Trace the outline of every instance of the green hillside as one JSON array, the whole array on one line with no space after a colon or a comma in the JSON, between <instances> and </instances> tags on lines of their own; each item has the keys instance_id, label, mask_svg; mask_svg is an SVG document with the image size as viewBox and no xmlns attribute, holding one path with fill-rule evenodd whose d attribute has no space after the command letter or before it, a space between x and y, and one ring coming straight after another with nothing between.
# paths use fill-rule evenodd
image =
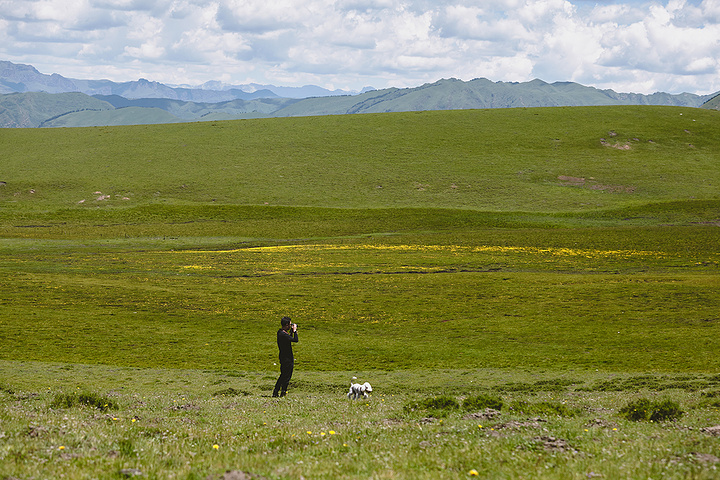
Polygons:
<instances>
[{"instance_id":1,"label":"green hillside","mask_svg":"<svg viewBox=\"0 0 720 480\"><path fill-rule=\"evenodd\" d=\"M4 159L0 197L5 212L65 208L109 208L164 203L350 208L437 208L500 212L596 212L668 201L717 200L720 185L718 114L711 110L667 107L581 107L561 108L474 110L271 119L167 125L39 131L35 130L4 130L0 138ZM100 202L93 191L110 197Z\"/></svg>"},{"instance_id":2,"label":"green hillside","mask_svg":"<svg viewBox=\"0 0 720 480\"><path fill-rule=\"evenodd\" d=\"M188 479L272 478L437 480L465 478L612 479L716 479L720 442L720 314L720 111L687 107L591 107L436 111L119 126L0 130L0 468L0 478L111 478ZM299 325L293 377L286 398L270 398L279 371L276 337L280 317L288 315ZM346 396L351 379L373 384L371 397L356 402ZM138 106L107 111L116 115Z\"/></svg>"},{"instance_id":3,"label":"green hillside","mask_svg":"<svg viewBox=\"0 0 720 480\"><path fill-rule=\"evenodd\" d=\"M113 106L108 103L80 93L73 93L51 94L40 92L0 95L0 127L36 127L58 116L73 112L97 111L112 110Z\"/></svg>"},{"instance_id":4,"label":"green hillside","mask_svg":"<svg viewBox=\"0 0 720 480\"><path fill-rule=\"evenodd\" d=\"M183 120L162 109L156 108L128 107L119 109L98 111L72 112L44 122L39 126L46 127L78 127L101 126L132 125L157 124L163 124L181 122Z\"/></svg>"},{"instance_id":5,"label":"green hillside","mask_svg":"<svg viewBox=\"0 0 720 480\"><path fill-rule=\"evenodd\" d=\"M308 116L440 110L535 107L637 105L699 107L713 95L669 94L660 92L648 95L601 90L571 82L548 83L538 80L523 83L492 82L486 79L477 79L465 82L457 79L445 79L413 88L375 90L357 95L314 97L301 99L287 98L248 98L210 103L163 98L171 89L155 82L141 81L141 89L126 93L134 95L144 92L151 98L127 98L117 95L94 95L104 103L99 104L75 92L76 103L67 104L67 97L60 96L56 99L46 94L15 94L7 98L0 97L0 106L6 105L0 116L0 126L10 127L131 125L175 122L179 119L186 121L224 120L271 117ZM138 107L164 110L172 116L136 109L98 115L93 111L109 109L107 103L119 110L128 107ZM203 91L197 91L200 98Z\"/></svg>"},{"instance_id":6,"label":"green hillside","mask_svg":"<svg viewBox=\"0 0 720 480\"><path fill-rule=\"evenodd\" d=\"M481 78L465 82L457 79L445 79L412 88L392 88L368 92L353 96L313 98L304 99L275 111L272 116L288 116L395 112L409 111L496 108L572 106L637 105L654 105L698 107L707 98L688 94L672 95L661 93L650 95L619 93L609 90L601 90L571 82L558 82L551 84L538 80L521 83L494 82Z\"/></svg>"},{"instance_id":7,"label":"green hillside","mask_svg":"<svg viewBox=\"0 0 720 480\"><path fill-rule=\"evenodd\" d=\"M74 362L147 367L269 369L276 352L266 333L286 311L313 325L301 365L309 370L456 368L460 358L464 368L610 368L625 371L711 371L718 366L717 278L720 213L719 112L704 109L635 106L473 110L266 119L113 127L3 130L0 139L4 160L0 180L0 293L3 303L1 359ZM359 337L372 338L375 346L370 355ZM35 335L25 334L31 316ZM448 345L437 337L459 339Z\"/></svg>"},{"instance_id":8,"label":"green hillside","mask_svg":"<svg viewBox=\"0 0 720 480\"><path fill-rule=\"evenodd\" d=\"M116 95L108 96L97 95L94 97L109 102L117 108L134 107L157 108L162 109L186 121L205 120L209 115L231 117L226 119L235 119L242 118L250 114L258 116L264 116L271 113L284 106L294 103L296 99L276 98L262 98L251 100L236 100L214 103L202 103L160 98L128 99Z\"/></svg>"},{"instance_id":9,"label":"green hillside","mask_svg":"<svg viewBox=\"0 0 720 480\"><path fill-rule=\"evenodd\" d=\"M703 104L702 107L703 108L715 110L720 110L720 95L717 95L712 98Z\"/></svg>"}]
</instances>

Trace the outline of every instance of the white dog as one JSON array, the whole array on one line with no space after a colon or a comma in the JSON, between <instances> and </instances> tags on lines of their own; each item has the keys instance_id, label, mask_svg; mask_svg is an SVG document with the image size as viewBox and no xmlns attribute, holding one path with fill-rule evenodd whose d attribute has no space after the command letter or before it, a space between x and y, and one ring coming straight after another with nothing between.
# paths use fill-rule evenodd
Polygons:
<instances>
[{"instance_id":1,"label":"white dog","mask_svg":"<svg viewBox=\"0 0 720 480\"><path fill-rule=\"evenodd\" d=\"M363 384L351 383L350 389L347 395L349 399L354 399L367 398L369 397L368 392L372 392L372 387L367 381Z\"/></svg>"}]
</instances>

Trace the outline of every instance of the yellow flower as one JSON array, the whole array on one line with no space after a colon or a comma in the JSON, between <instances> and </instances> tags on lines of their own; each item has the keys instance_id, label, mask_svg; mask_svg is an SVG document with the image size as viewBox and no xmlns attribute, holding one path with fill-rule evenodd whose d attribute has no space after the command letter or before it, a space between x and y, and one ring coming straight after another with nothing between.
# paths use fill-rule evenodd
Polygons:
<instances>
[{"instance_id":1,"label":"yellow flower","mask_svg":"<svg viewBox=\"0 0 720 480\"><path fill-rule=\"evenodd\" d=\"M331 435L335 435L336 433L335 431L331 430L329 430L329 434Z\"/></svg>"},{"instance_id":2,"label":"yellow flower","mask_svg":"<svg viewBox=\"0 0 720 480\"><path fill-rule=\"evenodd\" d=\"M313 433L310 431L305 432L309 435L310 435Z\"/></svg>"},{"instance_id":3,"label":"yellow flower","mask_svg":"<svg viewBox=\"0 0 720 480\"><path fill-rule=\"evenodd\" d=\"M218 444L214 444L212 448L216 450L219 450L219 446Z\"/></svg>"},{"instance_id":4,"label":"yellow flower","mask_svg":"<svg viewBox=\"0 0 720 480\"><path fill-rule=\"evenodd\" d=\"M483 426L479 424L478 427L479 428L481 428L482 430Z\"/></svg>"},{"instance_id":5,"label":"yellow flower","mask_svg":"<svg viewBox=\"0 0 720 480\"><path fill-rule=\"evenodd\" d=\"M64 450L65 448L65 446L59 446L58 449L60 450Z\"/></svg>"},{"instance_id":6,"label":"yellow flower","mask_svg":"<svg viewBox=\"0 0 720 480\"><path fill-rule=\"evenodd\" d=\"M473 469L472 469L468 472L470 476L478 476L479 474L477 470Z\"/></svg>"}]
</instances>

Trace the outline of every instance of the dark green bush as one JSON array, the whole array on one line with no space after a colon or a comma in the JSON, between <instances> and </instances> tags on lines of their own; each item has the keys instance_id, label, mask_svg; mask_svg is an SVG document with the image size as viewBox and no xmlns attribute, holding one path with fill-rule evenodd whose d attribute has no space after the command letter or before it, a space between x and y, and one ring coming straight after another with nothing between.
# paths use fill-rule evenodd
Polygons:
<instances>
[{"instance_id":1,"label":"dark green bush","mask_svg":"<svg viewBox=\"0 0 720 480\"><path fill-rule=\"evenodd\" d=\"M652 408L652 403L647 399L643 398L630 403L620 409L618 413L627 420L634 421L642 421L649 420Z\"/></svg>"},{"instance_id":2,"label":"dark green bush","mask_svg":"<svg viewBox=\"0 0 720 480\"><path fill-rule=\"evenodd\" d=\"M652 401L642 398L629 403L618 411L619 415L631 421L649 421L658 422L672 420L681 417L684 413L677 402L667 399L659 401Z\"/></svg>"},{"instance_id":3,"label":"dark green bush","mask_svg":"<svg viewBox=\"0 0 720 480\"><path fill-rule=\"evenodd\" d=\"M427 411L430 416L439 417L447 416L449 411L458 409L460 406L456 399L449 396L445 395L425 399L419 402L411 403L407 404L404 408L405 412Z\"/></svg>"},{"instance_id":4,"label":"dark green bush","mask_svg":"<svg viewBox=\"0 0 720 480\"><path fill-rule=\"evenodd\" d=\"M671 420L681 417L684 413L677 402L667 399L654 403L652 412L650 416L650 421L657 422Z\"/></svg>"},{"instance_id":5,"label":"dark green bush","mask_svg":"<svg viewBox=\"0 0 720 480\"><path fill-rule=\"evenodd\" d=\"M53 408L71 408L82 405L96 408L102 411L115 410L119 407L114 401L107 397L96 393L88 392L79 393L74 392L72 393L63 393L56 395L50 405Z\"/></svg>"},{"instance_id":6,"label":"dark green bush","mask_svg":"<svg viewBox=\"0 0 720 480\"><path fill-rule=\"evenodd\" d=\"M468 411L473 410L482 410L486 408L490 408L496 410L502 410L503 403L500 397L487 394L482 394L480 395L466 398L463 402L462 406L464 410Z\"/></svg>"},{"instance_id":7,"label":"dark green bush","mask_svg":"<svg viewBox=\"0 0 720 480\"><path fill-rule=\"evenodd\" d=\"M253 395L249 392L244 390L238 390L231 387L229 387L229 388L215 392L212 396L248 396Z\"/></svg>"}]
</instances>

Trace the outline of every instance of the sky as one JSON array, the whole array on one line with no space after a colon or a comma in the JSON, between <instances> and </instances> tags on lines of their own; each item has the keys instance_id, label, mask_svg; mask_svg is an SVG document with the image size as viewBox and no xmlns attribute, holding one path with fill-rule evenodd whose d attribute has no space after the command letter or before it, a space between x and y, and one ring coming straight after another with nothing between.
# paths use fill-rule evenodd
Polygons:
<instances>
[{"instance_id":1,"label":"sky","mask_svg":"<svg viewBox=\"0 0 720 480\"><path fill-rule=\"evenodd\" d=\"M107 79L119 82L146 79L174 85L199 85L210 80L236 85L253 83L286 86L318 85L325 88L357 91L365 87L412 87L446 78L523 82L538 78L547 82L571 81L594 87L647 94L656 92L709 94L720 90L720 0L597 1L585 0L97 0L0 0L0 60L32 65L42 73L81 79Z\"/></svg>"}]
</instances>

